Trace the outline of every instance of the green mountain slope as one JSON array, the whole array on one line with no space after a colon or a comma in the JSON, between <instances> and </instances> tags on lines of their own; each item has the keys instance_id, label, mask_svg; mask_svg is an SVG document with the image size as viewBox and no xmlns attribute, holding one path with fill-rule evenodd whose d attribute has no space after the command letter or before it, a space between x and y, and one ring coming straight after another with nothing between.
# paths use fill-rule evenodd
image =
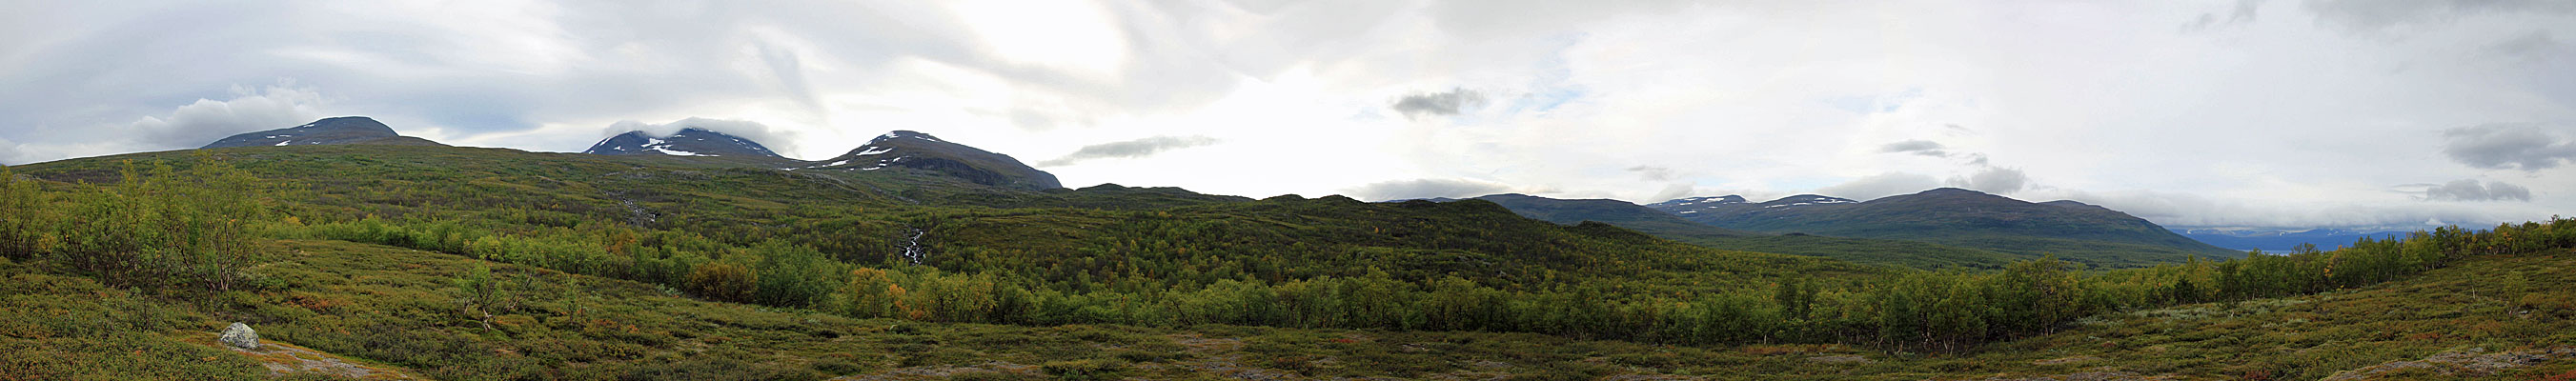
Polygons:
<instances>
[{"instance_id":1,"label":"green mountain slope","mask_svg":"<svg viewBox=\"0 0 2576 381\"><path fill-rule=\"evenodd\" d=\"M480 148L371 146L245 147L208 151L276 187L278 206L308 225L335 224L366 240L467 254L481 236L534 241L529 245L596 245L603 240L642 239L601 253L615 258L586 259L575 268L646 266L654 270L618 271L628 278L682 285L691 266L724 262L730 254L772 241L812 248L843 266L882 267L921 265L947 272L1003 276L1016 287L1072 294L1161 292L1172 288L1194 289L1223 281L1275 283L1322 278L1376 278L1421 284L1456 277L1490 289L1538 292L1662 292L1757 287L1783 277L1830 277L1885 273L1885 268L1794 256L1716 250L1665 241L1607 225L1563 226L1525 219L1489 202L1369 204L1342 197L1249 200L1162 188L1096 187L1039 191L981 184L931 171L762 168L741 158L556 154ZM33 177L65 182L112 183L124 161L188 164L207 159L192 152L160 152L52 162L20 167ZM389 238L425 229L441 229L427 240Z\"/></svg>"},{"instance_id":2,"label":"green mountain slope","mask_svg":"<svg viewBox=\"0 0 2576 381\"><path fill-rule=\"evenodd\" d=\"M1669 213L1622 201L1601 199L1585 200L1565 200L1515 194L1500 194L1474 198L1499 204L1522 216L1562 224L1575 224L1587 221L1603 222L1666 239L1718 249L1824 257L1860 263L1882 264L1921 268L1999 268L2008 263L2033 257L1913 241L1837 237L1802 234L1777 235L1730 230L1687 220Z\"/></svg>"},{"instance_id":3,"label":"green mountain slope","mask_svg":"<svg viewBox=\"0 0 2576 381\"><path fill-rule=\"evenodd\" d=\"M1899 195L1860 203L1820 196L1801 196L1757 204L1740 202L1682 205L1683 200L1654 204L1658 208L1693 221L1731 229L1778 233L1800 233L1848 237L1908 240L1982 249L2024 256L2056 255L2061 258L2099 266L2130 267L2183 262L2192 257L2238 258L2242 253L2191 240L2142 219L2109 209L2072 202L2033 203L1956 188L1942 188L1909 195Z\"/></svg>"}]
</instances>

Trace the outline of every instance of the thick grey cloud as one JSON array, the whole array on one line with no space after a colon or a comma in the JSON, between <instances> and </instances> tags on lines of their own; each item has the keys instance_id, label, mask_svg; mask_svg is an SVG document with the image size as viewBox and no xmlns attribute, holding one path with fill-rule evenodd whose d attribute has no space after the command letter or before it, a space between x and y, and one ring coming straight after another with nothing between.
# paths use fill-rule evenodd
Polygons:
<instances>
[{"instance_id":1,"label":"thick grey cloud","mask_svg":"<svg viewBox=\"0 0 2576 381\"><path fill-rule=\"evenodd\" d=\"M193 146L221 131L283 127L304 121L258 122L227 88L295 79L297 88L331 96L297 103L321 116L368 115L410 134L458 144L575 151L594 141L596 128L618 120L739 119L802 133L808 156L834 154L887 129L925 129L1007 154L1065 153L1104 136L1206 135L1243 145L1118 164L1051 168L1068 180L1181 186L1235 194L1322 193L1383 180L1472 178L1502 184L1564 184L1592 197L1659 197L1682 180L1747 194L1804 192L1848 174L1899 172L1971 179L1993 161L2048 177L2044 188L2024 178L2021 195L2142 190L2206 196L2211 202L2138 213L2160 222L2341 223L2543 217L2576 201L2537 193L2531 203L2400 202L2423 196L2345 187L2480 176L2421 142L2447 128L2498 120L2568 123L2576 117L2576 75L2567 70L2571 2L2555 0L2334 0L2069 3L2045 8L2008 3L1413 1L1367 2L915 2L884 0L784 1L759 3L528 0L486 4L272 0L221 3L141 0L116 2L26 1L1 4L0 90L1 161L21 162ZM2564 165L2573 157L2462 148L2461 157L2512 170ZM1949 158L1843 154L1909 139L1938 139ZM201 99L227 103L241 123L174 115ZM2543 190L2575 187L2564 171L2535 170L2512 182ZM1616 171L1653 162L1689 179L1636 181L1649 173ZM1317 147L1340 147L1353 154L1279 161ZM1823 101L1857 96L1871 107L1822 110ZM145 139L175 129L204 135ZM1410 112L1392 107L1418 95Z\"/></svg>"},{"instance_id":2,"label":"thick grey cloud","mask_svg":"<svg viewBox=\"0 0 2576 381\"><path fill-rule=\"evenodd\" d=\"M185 148L200 146L228 136L245 132L292 127L325 117L314 107L321 97L313 92L284 87L273 87L257 91L236 87L233 91L237 97L222 101L201 99L173 110L165 117L147 116L128 124L123 132L148 147Z\"/></svg>"},{"instance_id":3,"label":"thick grey cloud","mask_svg":"<svg viewBox=\"0 0 2576 381\"><path fill-rule=\"evenodd\" d=\"M2446 224L2459 224L2468 226L2491 225L2498 221L2514 221L2528 205L2500 203L2432 203L2416 202L2364 205L2332 202L2260 201L2196 194L2149 191L2094 192L2063 189L2046 189L2015 197L2034 201L2068 199L2108 207L2170 227L2341 228L2376 230L2411 230Z\"/></svg>"},{"instance_id":4,"label":"thick grey cloud","mask_svg":"<svg viewBox=\"0 0 2576 381\"><path fill-rule=\"evenodd\" d=\"M1672 179L1674 175L1674 171L1668 167L1656 166L1641 166L1628 167L1625 171L1635 173L1642 179L1650 181L1663 181Z\"/></svg>"},{"instance_id":5,"label":"thick grey cloud","mask_svg":"<svg viewBox=\"0 0 2576 381\"><path fill-rule=\"evenodd\" d=\"M23 140L0 138L0 163L19 164L73 157L102 155L129 152L195 148L228 136L246 132L293 127L325 117L349 115L331 113L322 95L308 88L295 87L291 82L262 88L235 86L230 89L230 96L217 99L198 98L175 107L156 111L127 122L75 127L46 127L17 131L28 138ZM408 131L396 125L398 131Z\"/></svg>"},{"instance_id":6,"label":"thick grey cloud","mask_svg":"<svg viewBox=\"0 0 2576 381\"><path fill-rule=\"evenodd\" d=\"M1404 96L1391 105L1393 109L1410 117L1431 116L1451 116L1460 114L1464 108L1472 107L1485 101L1484 95L1478 92L1461 88L1454 88L1446 92L1423 93Z\"/></svg>"},{"instance_id":7,"label":"thick grey cloud","mask_svg":"<svg viewBox=\"0 0 2576 381\"><path fill-rule=\"evenodd\" d=\"M1967 165L1978 167L1990 166L1990 161L1987 155L1980 153L1963 154L1963 156L1967 158Z\"/></svg>"},{"instance_id":8,"label":"thick grey cloud","mask_svg":"<svg viewBox=\"0 0 2576 381\"><path fill-rule=\"evenodd\" d=\"M829 114L827 108L823 105L806 76L802 60L796 52L772 43L763 42L755 45L758 55L784 92L806 108L808 112L819 115Z\"/></svg>"},{"instance_id":9,"label":"thick grey cloud","mask_svg":"<svg viewBox=\"0 0 2576 381\"><path fill-rule=\"evenodd\" d=\"M1227 5L1057 2L1044 7L992 7L895 1L793 1L745 7L726 3L537 1L511 6L458 6L400 3L344 3L291 0L226 4L165 3L147 4L9 3L0 14L24 15L0 26L0 88L71 90L0 92L0 119L61 132L0 131L35 151L64 153L41 159L97 154L73 149L117 135L89 132L162 112L237 84L261 84L287 77L335 96L334 110L377 117L400 128L434 130L452 141L482 141L497 137L543 137L548 141L508 140L513 148L581 147L579 128L621 119L702 116L754 119L773 125L832 130L849 109L1011 116L1018 127L1083 126L1101 118L1194 109L1227 94L1247 76L1267 76L1308 63L1334 61L1331 55L1284 56L1268 62L1219 62L1232 46L1283 46L1267 39L1316 37L1346 45L1361 39L1252 33L1238 41L1207 38L1228 25L1176 21L1231 12ZM1039 21L1079 20L1071 25L1003 25L991 19L1012 17L1028 8L1058 11ZM993 42L1076 35L1102 46L1028 47ZM108 153L161 148L137 143L95 147ZM962 96L907 102L914 95L941 92ZM865 94L897 101L849 100L849 94ZM1337 18L1366 24L1369 19L1323 14L1307 18Z\"/></svg>"},{"instance_id":10,"label":"thick grey cloud","mask_svg":"<svg viewBox=\"0 0 2576 381\"><path fill-rule=\"evenodd\" d=\"M2536 29L2527 33L2489 45L2485 49L2487 53L2499 57L2533 63L2545 63L2556 59L2572 50L2568 45L2557 40L2546 30Z\"/></svg>"},{"instance_id":11,"label":"thick grey cloud","mask_svg":"<svg viewBox=\"0 0 2576 381\"><path fill-rule=\"evenodd\" d=\"M2447 201L2530 201L2532 197L2529 188L2502 182L2490 181L2482 185L2479 181L2464 179L2427 187L2424 193L2425 200Z\"/></svg>"},{"instance_id":12,"label":"thick grey cloud","mask_svg":"<svg viewBox=\"0 0 2576 381\"><path fill-rule=\"evenodd\" d=\"M2247 24L2256 21L2261 6L2266 0L2237 0L2233 7L2223 19L2216 12L2204 13L2185 26L2185 31L2199 31L2219 27Z\"/></svg>"},{"instance_id":13,"label":"thick grey cloud","mask_svg":"<svg viewBox=\"0 0 2576 381\"><path fill-rule=\"evenodd\" d=\"M1946 185L1995 194L2010 194L2024 190L2028 185L2028 176L2022 171L2017 169L1998 167L1986 167L1974 174L1948 179Z\"/></svg>"},{"instance_id":14,"label":"thick grey cloud","mask_svg":"<svg viewBox=\"0 0 2576 381\"><path fill-rule=\"evenodd\" d=\"M1667 184L1664 188L1648 198L1647 200L1671 200L1691 196L1697 189L1695 184L1684 182Z\"/></svg>"},{"instance_id":15,"label":"thick grey cloud","mask_svg":"<svg viewBox=\"0 0 2576 381\"><path fill-rule=\"evenodd\" d=\"M1048 167L1069 165L1089 160L1116 158L1140 158L1171 150L1216 144L1220 140L1204 136L1154 136L1148 138L1089 145L1063 157L1038 163L1037 166Z\"/></svg>"},{"instance_id":16,"label":"thick grey cloud","mask_svg":"<svg viewBox=\"0 0 2576 381\"><path fill-rule=\"evenodd\" d=\"M2576 146L2562 129L2547 127L2537 124L2496 123L2475 126L2454 128L2442 132L2445 142L2443 152L2454 160L2473 167L2485 169L2517 169L2528 171L2552 168L2576 157Z\"/></svg>"},{"instance_id":17,"label":"thick grey cloud","mask_svg":"<svg viewBox=\"0 0 2576 381\"><path fill-rule=\"evenodd\" d=\"M1464 179L1415 179L1373 183L1347 190L1346 193L1360 200L1376 201L1443 197L1450 198L1467 198L1495 194L1512 192L1515 188L1509 185L1485 181Z\"/></svg>"},{"instance_id":18,"label":"thick grey cloud","mask_svg":"<svg viewBox=\"0 0 2576 381\"><path fill-rule=\"evenodd\" d=\"M1950 155L1945 146L1936 142L1925 140L1908 140L1885 145L1880 148L1880 152L1887 153L1909 153L1917 155L1936 157L1946 157Z\"/></svg>"},{"instance_id":19,"label":"thick grey cloud","mask_svg":"<svg viewBox=\"0 0 2576 381\"><path fill-rule=\"evenodd\" d=\"M688 128L694 128L717 132L752 140L773 151L785 154L792 151L798 140L795 132L771 127L758 122L691 117L671 122L656 124L628 120L618 121L602 130L601 139L634 131L640 131L652 136L666 137Z\"/></svg>"},{"instance_id":20,"label":"thick grey cloud","mask_svg":"<svg viewBox=\"0 0 2576 381\"><path fill-rule=\"evenodd\" d=\"M2499 14L2567 14L2576 11L2576 2L2553 0L2311 0L2304 3L2306 9L2315 13L2319 22L2344 28L2356 32L2380 32L2398 27L2447 23L2468 16Z\"/></svg>"},{"instance_id":21,"label":"thick grey cloud","mask_svg":"<svg viewBox=\"0 0 2576 381\"><path fill-rule=\"evenodd\" d=\"M1907 173L1890 172L1856 179L1839 184L1818 189L1814 192L1823 195L1866 201L1888 196L1914 193L1940 186L1941 182L1930 176Z\"/></svg>"}]
</instances>

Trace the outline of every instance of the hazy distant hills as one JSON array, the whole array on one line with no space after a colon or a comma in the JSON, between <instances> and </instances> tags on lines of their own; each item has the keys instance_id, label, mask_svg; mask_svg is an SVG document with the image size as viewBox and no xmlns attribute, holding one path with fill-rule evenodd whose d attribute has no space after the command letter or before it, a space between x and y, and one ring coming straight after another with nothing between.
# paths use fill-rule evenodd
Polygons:
<instances>
[{"instance_id":1,"label":"hazy distant hills","mask_svg":"<svg viewBox=\"0 0 2576 381\"><path fill-rule=\"evenodd\" d=\"M1737 230L1774 233L1799 233L1847 237L1907 240L1982 249L2024 256L2055 255L2068 260L2108 266L2132 266L2186 261L2190 256L2219 257L2238 256L2242 253L2194 240L2122 212L2072 201L2034 203L1962 189L1942 188L1909 195L1893 196L1865 202L1822 196L1802 195L1761 203L1747 203L1740 197L1712 197L1674 200L1647 205L1696 222Z\"/></svg>"},{"instance_id":2,"label":"hazy distant hills","mask_svg":"<svg viewBox=\"0 0 2576 381\"><path fill-rule=\"evenodd\" d=\"M293 127L239 134L215 141L200 148L215 148L271 146L332 145L444 145L429 140L399 135L387 125L366 117L351 116L321 119L307 124Z\"/></svg>"},{"instance_id":3,"label":"hazy distant hills","mask_svg":"<svg viewBox=\"0 0 2576 381\"><path fill-rule=\"evenodd\" d=\"M2217 246L2237 250L2261 249L2270 252L2285 252L2301 244L2314 244L2319 250L2328 250L2348 246L2363 238L2375 239L2404 238L2409 232L2385 231L2362 231L2338 229L2316 229L2292 231L2261 229L2239 229L2196 227L2174 227L2169 230L2181 235Z\"/></svg>"},{"instance_id":4,"label":"hazy distant hills","mask_svg":"<svg viewBox=\"0 0 2576 381\"><path fill-rule=\"evenodd\" d=\"M667 136L655 136L644 131L631 131L602 140L583 152L587 154L622 155L720 156L784 157L757 142L719 132L697 128L686 128Z\"/></svg>"},{"instance_id":5,"label":"hazy distant hills","mask_svg":"<svg viewBox=\"0 0 2576 381\"><path fill-rule=\"evenodd\" d=\"M1499 204L1522 216L1563 224L1572 224L1588 221L1603 222L1669 239L1684 238L1720 238L1757 236L1766 234L1737 231L1694 222L1636 204L1616 200L1600 199L1573 200L1545 198L1520 194L1498 194L1474 198Z\"/></svg>"}]
</instances>

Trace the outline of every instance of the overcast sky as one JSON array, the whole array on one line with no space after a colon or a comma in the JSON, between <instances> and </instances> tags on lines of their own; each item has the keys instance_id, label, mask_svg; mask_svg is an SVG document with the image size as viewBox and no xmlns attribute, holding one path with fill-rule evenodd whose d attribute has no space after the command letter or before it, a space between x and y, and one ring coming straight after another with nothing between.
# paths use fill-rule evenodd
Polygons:
<instances>
[{"instance_id":1,"label":"overcast sky","mask_svg":"<svg viewBox=\"0 0 2576 381\"><path fill-rule=\"evenodd\" d=\"M828 159L891 129L916 130L1020 158L1077 187L1107 182L1249 196L1345 194L1368 200L1503 193L1652 202L1678 197L1741 194L1758 200L1809 192L1864 199L1954 185L2035 201L2076 198L2175 226L2398 227L2543 219L2576 209L2576 90L2576 2L2553 0L2412 0L1868 2L1446 1L904 1L811 3L758 1L516 1L108 2L0 0L0 164L195 147L234 133L286 127L333 115L371 115L405 134L461 145L574 152L619 131L700 125L756 139L793 158Z\"/></svg>"}]
</instances>

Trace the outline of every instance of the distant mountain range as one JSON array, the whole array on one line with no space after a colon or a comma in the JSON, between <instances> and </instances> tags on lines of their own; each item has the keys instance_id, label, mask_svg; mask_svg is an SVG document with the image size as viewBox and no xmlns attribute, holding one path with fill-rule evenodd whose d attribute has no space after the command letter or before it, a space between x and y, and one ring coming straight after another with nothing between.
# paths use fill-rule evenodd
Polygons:
<instances>
[{"instance_id":1,"label":"distant mountain range","mask_svg":"<svg viewBox=\"0 0 2576 381\"><path fill-rule=\"evenodd\" d=\"M1498 194L1473 198L1500 204L1517 214L1530 218L1570 225L1585 221L1603 222L1669 239L1684 238L1728 238L1761 236L1766 234L1731 230L1694 222L1643 206L1623 201L1603 199L1569 200L1539 197L1520 194Z\"/></svg>"},{"instance_id":2,"label":"distant mountain range","mask_svg":"<svg viewBox=\"0 0 2576 381\"><path fill-rule=\"evenodd\" d=\"M1945 188L1863 202L1819 195L1800 195L1756 203L1737 196L1683 198L1643 206L1615 200L1563 200L1515 194L1478 197L1525 217L1568 225L1596 221L1670 240L1721 249L1827 257L1859 262L1928 268L1989 267L2046 255L2102 266L2138 266L2182 261L2192 256L2221 257L2242 255L2237 251L2197 241L2118 211L2072 201L2033 203L1961 189ZM997 198L955 192L944 202L1008 207L1030 203L1109 206L1176 205L1249 201L1240 197L1202 195L1174 188L1093 187L1065 194L1054 176L1010 157L913 131L894 131L831 159L808 162L785 158L756 141L711 130L690 128L665 136L632 131L604 139L582 153L705 165L759 165L792 172L827 172L863 176L874 172L948 179L961 186L1050 192ZM210 148L268 146L348 145L441 145L424 139L400 136L386 125L364 117L338 117L295 127L237 135L206 146ZM2205 239L2273 250L2287 240L2332 238L2350 242L2342 236L2185 231Z\"/></svg>"},{"instance_id":3,"label":"distant mountain range","mask_svg":"<svg viewBox=\"0 0 2576 381\"><path fill-rule=\"evenodd\" d=\"M2212 257L2242 256L2240 252L2197 241L2167 230L2151 222L2110 209L2073 201L2034 203L1964 189L1942 188L1909 195L1892 196L1864 202L1818 195L1799 195L1755 204L1735 196L1678 199L1646 205L1692 221L1735 230L1772 233L1798 233L1844 237L1905 240L1981 249L2023 256L2055 255L2068 260L2104 266L2137 266L2184 261L2193 256Z\"/></svg>"},{"instance_id":4,"label":"distant mountain range","mask_svg":"<svg viewBox=\"0 0 2576 381\"><path fill-rule=\"evenodd\" d=\"M204 149L238 147L365 144L370 145L444 145L430 140L399 135L387 125L366 117L351 116L321 119L301 126L239 134L215 141L202 147Z\"/></svg>"},{"instance_id":5,"label":"distant mountain range","mask_svg":"<svg viewBox=\"0 0 2576 381\"><path fill-rule=\"evenodd\" d=\"M1039 190L1064 188L1053 175L1027 165L1009 156L943 140L928 134L909 130L898 130L874 138L867 144L830 159L818 161L804 161L781 170L802 170L876 171L895 168L940 174L983 185L1026 190ZM784 158L759 143L743 138L703 129L689 128L669 136L656 137L637 130L603 140L583 153L613 155L706 156Z\"/></svg>"},{"instance_id":6,"label":"distant mountain range","mask_svg":"<svg viewBox=\"0 0 2576 381\"><path fill-rule=\"evenodd\" d=\"M635 130L603 139L581 153L586 154L634 157L668 157L685 162L701 162L726 165L761 165L783 170L813 170L869 172L891 169L901 172L943 176L973 184L1020 190L1047 190L1064 188L1054 176L1005 155L947 141L916 131L892 131L831 160L804 161L783 157L757 141L708 129L686 128L666 136ZM399 135L389 126L364 116L326 118L300 126L234 135L201 148L339 145L410 145L445 146L434 141Z\"/></svg>"},{"instance_id":7,"label":"distant mountain range","mask_svg":"<svg viewBox=\"0 0 2576 381\"><path fill-rule=\"evenodd\" d=\"M2403 238L2410 232L2386 231L2362 231L2338 229L2278 230L2270 229L2217 228L2203 227L2175 227L2168 229L2180 235L2221 247L2238 250L2260 249L2269 252L2286 252L2301 244L2313 244L2320 250L2330 250L2351 245L2358 240L2366 237L2372 239Z\"/></svg>"}]
</instances>

